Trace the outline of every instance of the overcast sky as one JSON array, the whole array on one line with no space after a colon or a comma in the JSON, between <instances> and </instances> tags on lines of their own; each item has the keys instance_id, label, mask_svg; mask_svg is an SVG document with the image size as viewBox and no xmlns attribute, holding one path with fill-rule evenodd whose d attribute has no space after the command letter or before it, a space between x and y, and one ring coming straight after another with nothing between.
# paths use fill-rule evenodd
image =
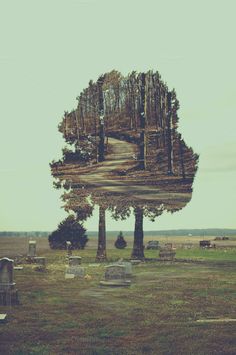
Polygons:
<instances>
[{"instance_id":1,"label":"overcast sky","mask_svg":"<svg viewBox=\"0 0 236 355\"><path fill-rule=\"evenodd\" d=\"M96 80L99 74L115 69L125 75L132 70L143 71L151 69L158 70L170 89L174 87L181 105L179 130L183 135L185 142L200 154L199 168L194 184L194 190L191 202L181 211L174 214L164 214L154 222L145 221L145 230L185 228L236 228L235 215L236 193L236 99L236 75L235 22L236 4L234 0L202 1L181 0L175 1L141 0L0 0L0 118L1 122L0 137L0 199L1 203L0 220L0 230L53 230L66 215L61 206L60 196L61 192L53 189L49 166L49 162L60 157L64 143L57 127L65 110L76 108L76 97L91 79ZM133 228L133 217L125 222L114 222L107 216L107 230L125 230ZM90 230L97 230L97 213L85 225Z\"/></svg>"}]
</instances>

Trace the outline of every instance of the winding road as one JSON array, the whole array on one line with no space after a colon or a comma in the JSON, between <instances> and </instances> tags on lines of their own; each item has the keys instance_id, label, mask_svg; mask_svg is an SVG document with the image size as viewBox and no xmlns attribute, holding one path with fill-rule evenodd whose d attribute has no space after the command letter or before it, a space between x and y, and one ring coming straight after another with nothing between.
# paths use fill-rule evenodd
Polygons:
<instances>
[{"instance_id":1,"label":"winding road","mask_svg":"<svg viewBox=\"0 0 236 355\"><path fill-rule=\"evenodd\" d=\"M150 186L137 184L138 176L136 178L127 180L121 178L120 174L118 173L128 169L134 168L137 164L135 157L138 151L138 145L112 138L109 138L109 154L106 155L106 160L91 167L91 171L78 174L80 183L84 184L89 188L98 190L117 193L132 196L133 198L148 201L154 201L157 203L169 203L171 200L175 205L175 202L182 204L188 202L192 194L180 192L172 192L164 191L159 185Z\"/></svg>"}]
</instances>

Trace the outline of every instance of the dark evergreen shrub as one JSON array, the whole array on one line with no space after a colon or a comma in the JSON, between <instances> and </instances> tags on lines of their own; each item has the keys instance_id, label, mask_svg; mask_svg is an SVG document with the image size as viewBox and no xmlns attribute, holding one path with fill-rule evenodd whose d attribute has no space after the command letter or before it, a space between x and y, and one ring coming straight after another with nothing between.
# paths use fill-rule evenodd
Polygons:
<instances>
[{"instance_id":1,"label":"dark evergreen shrub","mask_svg":"<svg viewBox=\"0 0 236 355\"><path fill-rule=\"evenodd\" d=\"M85 235L86 230L83 226L83 225L79 223L73 215L70 215L64 220L59 224L57 230L52 232L49 236L48 238L49 244L51 249L66 249L66 241L70 241L71 243L71 249L84 249L87 242L88 242L88 238L86 234Z\"/></svg>"},{"instance_id":2,"label":"dark evergreen shrub","mask_svg":"<svg viewBox=\"0 0 236 355\"><path fill-rule=\"evenodd\" d=\"M124 249L127 246L127 242L126 242L122 233L123 232L120 232L114 244L116 248L120 249Z\"/></svg>"}]
</instances>

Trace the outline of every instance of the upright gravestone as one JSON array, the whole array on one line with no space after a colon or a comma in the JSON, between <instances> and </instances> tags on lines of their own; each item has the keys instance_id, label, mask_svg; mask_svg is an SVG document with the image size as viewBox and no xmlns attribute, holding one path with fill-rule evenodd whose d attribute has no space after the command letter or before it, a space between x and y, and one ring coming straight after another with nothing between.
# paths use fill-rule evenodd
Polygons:
<instances>
[{"instance_id":1,"label":"upright gravestone","mask_svg":"<svg viewBox=\"0 0 236 355\"><path fill-rule=\"evenodd\" d=\"M83 259L79 256L69 256L69 266L76 266L81 264L81 259Z\"/></svg>"},{"instance_id":2,"label":"upright gravestone","mask_svg":"<svg viewBox=\"0 0 236 355\"><path fill-rule=\"evenodd\" d=\"M131 283L131 281L126 279L125 265L113 264L115 265L109 265L105 267L105 272L104 276L105 280L101 281L100 280L100 285L107 286L129 286Z\"/></svg>"},{"instance_id":3,"label":"upright gravestone","mask_svg":"<svg viewBox=\"0 0 236 355\"><path fill-rule=\"evenodd\" d=\"M68 262L69 266L66 268L65 277L66 279L70 278L79 277L84 277L85 273L85 268L83 267L81 267L81 257L79 256L69 256L69 258ZM70 276L73 275L75 276Z\"/></svg>"},{"instance_id":4,"label":"upright gravestone","mask_svg":"<svg viewBox=\"0 0 236 355\"><path fill-rule=\"evenodd\" d=\"M29 241L29 245L28 256L29 258L33 258L36 257L36 241Z\"/></svg>"},{"instance_id":5,"label":"upright gravestone","mask_svg":"<svg viewBox=\"0 0 236 355\"><path fill-rule=\"evenodd\" d=\"M0 258L0 305L14 305L19 304L18 296L18 292L15 288L15 284L13 281L13 265L14 261L10 259L6 258L2 258L1 260Z\"/></svg>"},{"instance_id":6,"label":"upright gravestone","mask_svg":"<svg viewBox=\"0 0 236 355\"><path fill-rule=\"evenodd\" d=\"M176 250L172 247L172 243L166 243L164 247L160 248L159 255L160 260L163 261L174 261L176 253Z\"/></svg>"},{"instance_id":7,"label":"upright gravestone","mask_svg":"<svg viewBox=\"0 0 236 355\"><path fill-rule=\"evenodd\" d=\"M131 262L125 261L119 261L118 264L119 265L125 266L125 276L131 277L132 275L132 266Z\"/></svg>"},{"instance_id":8,"label":"upright gravestone","mask_svg":"<svg viewBox=\"0 0 236 355\"><path fill-rule=\"evenodd\" d=\"M76 265L78 266L68 266L66 269L65 276L66 280L68 278L80 277L83 278L85 275L85 268L80 266L81 265ZM74 275L73 277L68 275Z\"/></svg>"}]
</instances>

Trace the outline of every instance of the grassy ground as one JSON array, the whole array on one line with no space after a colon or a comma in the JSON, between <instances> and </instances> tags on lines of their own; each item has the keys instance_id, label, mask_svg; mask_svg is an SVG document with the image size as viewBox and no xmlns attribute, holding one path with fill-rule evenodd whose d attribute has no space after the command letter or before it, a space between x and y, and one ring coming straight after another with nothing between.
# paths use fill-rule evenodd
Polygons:
<instances>
[{"instance_id":1,"label":"grassy ground","mask_svg":"<svg viewBox=\"0 0 236 355\"><path fill-rule=\"evenodd\" d=\"M236 248L223 248L208 250L198 250L198 238L193 239L195 247L191 249L183 249L184 238L163 238L162 242L173 242L177 247L177 263L147 262L134 267L131 288L104 288L98 285L104 274L104 265L92 266L96 253L96 240L90 242L88 249L74 253L80 255L87 274L91 275L91 280L79 279L65 280L65 251L50 251L45 238L37 239L38 255L47 257L47 273L36 272L33 265L25 264L23 270L14 272L14 276L22 305L9 307L0 306L0 313L8 313L8 322L0 325L0 354L110 354L114 355L140 354L236 354L236 322L196 322L200 319L209 319L236 318L235 300L236 296ZM0 242L1 256L13 256L17 254L27 254L27 238L2 238ZM110 261L130 257L131 240L128 249L122 251L111 248L114 241L108 240L108 256ZM146 257L151 258L157 257L157 251L145 251Z\"/></svg>"}]
</instances>

